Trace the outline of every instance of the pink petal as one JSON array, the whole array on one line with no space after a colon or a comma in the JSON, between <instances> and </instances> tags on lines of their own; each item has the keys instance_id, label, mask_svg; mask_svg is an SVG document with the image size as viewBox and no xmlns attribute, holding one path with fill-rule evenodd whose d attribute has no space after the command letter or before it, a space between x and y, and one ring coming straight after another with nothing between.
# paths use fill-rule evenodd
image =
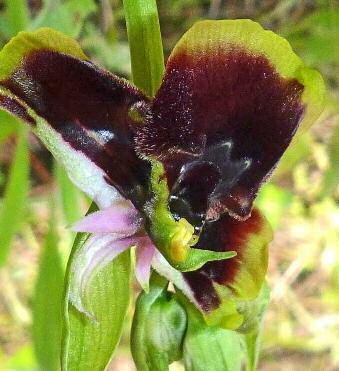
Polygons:
<instances>
[{"instance_id":1,"label":"pink petal","mask_svg":"<svg viewBox=\"0 0 339 371\"><path fill-rule=\"evenodd\" d=\"M79 221L72 227L72 230L77 232L100 233L114 233L119 234L123 237L133 235L140 228L142 220L137 210L130 204L123 203L125 204L116 204L108 208L90 214Z\"/></svg>"},{"instance_id":2,"label":"pink petal","mask_svg":"<svg viewBox=\"0 0 339 371\"><path fill-rule=\"evenodd\" d=\"M140 238L136 251L136 263L135 272L136 278L143 290L147 292L149 291L149 281L151 270L151 263L156 249L151 240L147 237L142 237L144 238Z\"/></svg>"}]
</instances>

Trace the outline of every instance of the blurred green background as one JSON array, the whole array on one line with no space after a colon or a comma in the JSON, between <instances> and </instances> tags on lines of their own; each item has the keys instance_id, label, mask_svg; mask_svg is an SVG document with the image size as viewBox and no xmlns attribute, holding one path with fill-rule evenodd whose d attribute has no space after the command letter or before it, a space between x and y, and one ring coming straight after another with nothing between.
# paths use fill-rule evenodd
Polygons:
<instances>
[{"instance_id":1,"label":"blurred green background","mask_svg":"<svg viewBox=\"0 0 339 371\"><path fill-rule=\"evenodd\" d=\"M257 202L275 228L275 238L270 247L270 262L268 279L272 292L272 301L266 316L262 353L258 370L288 370L331 371L339 370L339 210L338 204L339 154L338 100L339 90L339 7L335 1L255 0L232 1L220 0L157 0L166 58L181 35L198 19L250 18L286 37L296 51L310 66L318 69L324 76L327 88L325 110L318 121L285 156L274 177L261 191ZM0 370L37 370L47 357L50 371L58 369L53 361L58 359L60 331L60 303L62 299L63 276L73 236L67 228L71 223L80 218L88 207L89 201L72 186L62 169L58 168L41 144L19 122L0 111ZM78 39L86 53L98 64L118 74L128 78L130 74L130 62L122 0L0 0L0 48L20 30L31 30L44 26L50 26ZM122 340L110 370L134 370L129 351L129 327L132 314L132 306ZM181 365L172 365L172 370L179 370ZM135 296L139 288L135 285Z\"/></svg>"}]
</instances>

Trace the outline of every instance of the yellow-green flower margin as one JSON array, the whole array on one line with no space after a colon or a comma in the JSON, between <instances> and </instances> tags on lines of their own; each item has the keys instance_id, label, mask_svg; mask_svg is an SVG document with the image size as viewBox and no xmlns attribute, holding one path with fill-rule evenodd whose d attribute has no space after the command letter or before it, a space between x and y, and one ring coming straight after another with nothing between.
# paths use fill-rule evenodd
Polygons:
<instances>
[{"instance_id":1,"label":"yellow-green flower margin","mask_svg":"<svg viewBox=\"0 0 339 371\"><path fill-rule=\"evenodd\" d=\"M321 113L323 109L323 102L325 88L323 80L320 74L316 71L305 66L301 59L294 53L288 41L281 37L271 31L265 30L257 23L246 19L240 19L238 20L221 20L215 21L211 20L201 21L194 24L184 35L176 45L172 52L170 57L183 52L198 58L201 53L206 54L222 53L235 47L241 47L250 53L264 55L280 75L285 78L294 78L304 86L304 90L302 96L302 100L306 107L306 111L300 126L302 131L308 129Z\"/></svg>"},{"instance_id":2,"label":"yellow-green flower margin","mask_svg":"<svg viewBox=\"0 0 339 371\"><path fill-rule=\"evenodd\" d=\"M260 231L249 235L247 241L245 241L239 269L234 278L232 284L225 286L214 283L215 288L221 301L220 307L205 315L206 322L211 325L219 325L227 329L238 329L246 318L240 309L247 303L249 304L257 298L264 283L268 267L268 246L273 237L273 232L269 223L263 215L261 215L261 224ZM238 259L236 256L234 259Z\"/></svg>"},{"instance_id":3,"label":"yellow-green flower margin","mask_svg":"<svg viewBox=\"0 0 339 371\"><path fill-rule=\"evenodd\" d=\"M82 60L88 60L88 57L85 55L77 41L67 36L62 33L49 28L42 28L34 32L21 32L10 41L0 52L0 80L4 80L10 76L20 65L22 62L29 54L39 50L49 50L66 54Z\"/></svg>"}]
</instances>

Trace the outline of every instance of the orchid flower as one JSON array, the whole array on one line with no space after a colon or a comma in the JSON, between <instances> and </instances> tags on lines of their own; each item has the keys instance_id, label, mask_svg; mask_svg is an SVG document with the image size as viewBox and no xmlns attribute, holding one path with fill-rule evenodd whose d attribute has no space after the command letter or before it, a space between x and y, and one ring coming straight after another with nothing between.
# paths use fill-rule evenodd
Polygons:
<instances>
[{"instance_id":1,"label":"orchid flower","mask_svg":"<svg viewBox=\"0 0 339 371\"><path fill-rule=\"evenodd\" d=\"M272 235L268 222L253 204L260 187L270 176L298 130L303 132L319 116L322 107L323 81L317 72L306 67L291 49L287 41L249 20L199 21L179 41L168 59L161 87L154 97L148 97L130 83L94 65L89 60L75 41L58 32L46 28L33 32L23 32L9 42L0 53L0 107L25 121L51 152L65 167L72 181L96 203L100 210L76 223L73 230L93 233L79 253L76 277L72 290L74 303L80 311L87 312L80 300L93 273L127 248L136 247L136 277L146 290L151 266L175 285L201 310L208 322L228 328L246 330L247 307L256 300L262 288L267 269L268 247Z\"/></svg>"}]
</instances>

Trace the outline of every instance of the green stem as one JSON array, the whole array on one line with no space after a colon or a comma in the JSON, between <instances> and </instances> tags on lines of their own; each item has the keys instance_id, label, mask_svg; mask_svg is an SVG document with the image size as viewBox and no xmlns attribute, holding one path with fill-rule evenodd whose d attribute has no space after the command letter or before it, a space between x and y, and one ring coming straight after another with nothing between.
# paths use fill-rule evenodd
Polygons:
<instances>
[{"instance_id":1,"label":"green stem","mask_svg":"<svg viewBox=\"0 0 339 371\"><path fill-rule=\"evenodd\" d=\"M127 29L131 58L132 79L135 85L143 91L148 96L153 97L157 91L161 83L164 70L164 60L162 42L156 0L123 0ZM151 306L159 295L166 289L167 281L153 272L151 280L151 285L153 288L151 295L139 295L131 335L131 346L134 359L139 369L148 370L147 360L147 356L144 352L145 347L144 325L139 325L145 322ZM161 367L166 365L157 365Z\"/></svg>"},{"instance_id":2,"label":"green stem","mask_svg":"<svg viewBox=\"0 0 339 371\"><path fill-rule=\"evenodd\" d=\"M147 96L154 96L160 85L164 70L164 62L162 42L156 0L123 0L127 29L131 57L132 77L134 84L142 90Z\"/></svg>"}]
</instances>

